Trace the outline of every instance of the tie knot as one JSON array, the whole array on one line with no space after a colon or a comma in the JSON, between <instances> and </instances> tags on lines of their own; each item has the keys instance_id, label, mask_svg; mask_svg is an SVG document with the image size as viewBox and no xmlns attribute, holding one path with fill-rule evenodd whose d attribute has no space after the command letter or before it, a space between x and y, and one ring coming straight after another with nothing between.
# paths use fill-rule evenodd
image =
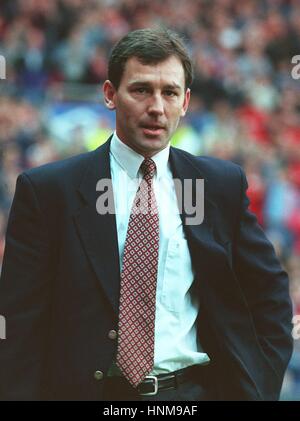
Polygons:
<instances>
[{"instance_id":1,"label":"tie knot","mask_svg":"<svg viewBox=\"0 0 300 421\"><path fill-rule=\"evenodd\" d=\"M141 165L141 169L145 177L146 176L150 176L152 179L154 175L156 170L156 165L154 161L150 158L145 158Z\"/></svg>"}]
</instances>

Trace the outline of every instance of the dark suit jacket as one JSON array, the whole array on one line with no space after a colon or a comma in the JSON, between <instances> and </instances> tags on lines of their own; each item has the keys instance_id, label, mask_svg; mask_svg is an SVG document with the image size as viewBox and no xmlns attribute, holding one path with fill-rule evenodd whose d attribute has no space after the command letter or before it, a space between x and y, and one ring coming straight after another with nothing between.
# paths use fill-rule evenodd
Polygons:
<instances>
[{"instance_id":1,"label":"dark suit jacket","mask_svg":"<svg viewBox=\"0 0 300 421\"><path fill-rule=\"evenodd\" d=\"M101 400L104 382L93 377L96 370L102 371L105 376L116 354L117 341L108 336L109 330L117 330L120 275L116 227L114 214L99 215L96 210L96 202L100 193L96 191L96 182L102 178L110 178L109 141L95 151L27 171L19 176L8 225L6 247L0 285L0 314L6 317L8 339L0 341L0 399L7 400L65 399L70 400ZM175 148L170 149L170 163L175 178L183 179L205 179L205 218L201 225L186 225L184 212L182 218L196 274L192 292L199 296L201 310L197 320L198 332L201 343L213 362L213 378L221 399L246 400L278 400L284 372L292 351L291 324L292 317L287 275L281 268L272 248L252 214L247 210L248 200L245 193L247 186L245 176L240 167L232 163L208 157L196 157Z\"/></svg>"}]
</instances>

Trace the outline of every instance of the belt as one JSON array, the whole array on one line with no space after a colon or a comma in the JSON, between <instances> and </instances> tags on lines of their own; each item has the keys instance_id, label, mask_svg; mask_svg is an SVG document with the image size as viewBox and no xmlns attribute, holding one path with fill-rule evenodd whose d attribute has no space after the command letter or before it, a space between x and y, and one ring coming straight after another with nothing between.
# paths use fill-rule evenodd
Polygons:
<instances>
[{"instance_id":1,"label":"belt","mask_svg":"<svg viewBox=\"0 0 300 421\"><path fill-rule=\"evenodd\" d=\"M158 376L150 375L146 376L144 381L139 384L137 388L138 394L142 396L150 396L157 395L158 391L176 389L179 385L192 379L192 378L196 378L198 371L201 367L207 367L207 365L203 366L198 365L196 366L192 366L172 373L157 375Z\"/></svg>"}]
</instances>

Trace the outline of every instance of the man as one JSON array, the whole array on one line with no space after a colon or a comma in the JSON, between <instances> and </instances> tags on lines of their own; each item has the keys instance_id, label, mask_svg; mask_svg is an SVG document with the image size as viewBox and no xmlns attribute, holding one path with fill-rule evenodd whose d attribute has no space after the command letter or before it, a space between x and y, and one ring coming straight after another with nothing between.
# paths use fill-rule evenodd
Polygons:
<instances>
[{"instance_id":1,"label":"man","mask_svg":"<svg viewBox=\"0 0 300 421\"><path fill-rule=\"evenodd\" d=\"M172 31L144 29L131 32L114 47L109 61L108 78L103 87L106 106L116 112L116 131L105 144L93 152L30 170L19 176L9 221L3 269L0 286L0 314L6 318L7 338L0 343L0 395L2 399L111 400L278 400L285 370L292 351L291 326L292 315L286 273L281 269L273 250L253 216L248 210L247 183L242 169L233 163L206 157L197 157L171 147L169 143L180 119L188 109L192 76L191 62L180 38ZM204 180L205 194L199 196L199 180ZM196 214L203 204L204 217L199 219ZM186 189L186 180L193 181L192 187ZM186 206L190 198L194 207Z\"/></svg>"}]
</instances>

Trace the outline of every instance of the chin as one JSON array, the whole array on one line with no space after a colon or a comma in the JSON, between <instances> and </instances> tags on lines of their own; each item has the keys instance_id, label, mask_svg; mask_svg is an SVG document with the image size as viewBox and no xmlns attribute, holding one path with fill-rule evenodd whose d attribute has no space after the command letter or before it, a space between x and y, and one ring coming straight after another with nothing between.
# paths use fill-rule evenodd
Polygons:
<instances>
[{"instance_id":1,"label":"chin","mask_svg":"<svg viewBox=\"0 0 300 421\"><path fill-rule=\"evenodd\" d=\"M165 139L161 139L160 137L154 137L156 136L150 137L150 136L148 137L144 137L144 139L143 143L148 145L149 144L153 143L154 144L162 146L168 143L167 142Z\"/></svg>"}]
</instances>

